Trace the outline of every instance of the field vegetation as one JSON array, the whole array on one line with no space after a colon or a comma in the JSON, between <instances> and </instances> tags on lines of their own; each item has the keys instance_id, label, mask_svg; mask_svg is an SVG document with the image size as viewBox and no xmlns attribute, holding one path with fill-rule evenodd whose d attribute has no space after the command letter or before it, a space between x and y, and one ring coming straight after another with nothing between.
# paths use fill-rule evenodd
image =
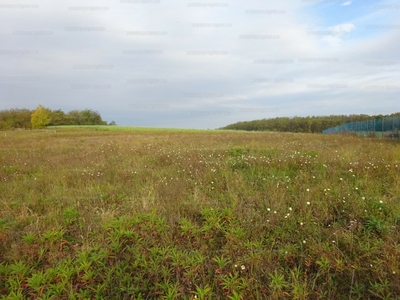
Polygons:
<instances>
[{"instance_id":1,"label":"field vegetation","mask_svg":"<svg viewBox=\"0 0 400 300\"><path fill-rule=\"evenodd\" d=\"M398 141L351 136L333 135L255 132L164 130L99 126L95 127L0 132L0 299L400 299L400 145Z\"/></svg>"},{"instance_id":2,"label":"field vegetation","mask_svg":"<svg viewBox=\"0 0 400 300\"><path fill-rule=\"evenodd\" d=\"M52 110L41 105L38 105L36 109L32 110L24 108L15 108L3 110L0 110L0 130L27 129L38 129L45 128L49 126L72 125L107 125L107 122L103 120L98 112L90 109L78 110L72 110L65 114L61 109L56 110ZM114 120L108 125L115 125Z\"/></svg>"},{"instance_id":3,"label":"field vegetation","mask_svg":"<svg viewBox=\"0 0 400 300\"><path fill-rule=\"evenodd\" d=\"M366 115L364 114L319 116L315 116L301 117L297 116L289 118L290 117L278 117L266 119L247 121L243 121L228 125L220 129L242 130L251 131L267 131L288 132L311 133L321 133L326 129L352 122L359 122L372 121L375 119L388 118L398 116L400 116L400 112L399 112L388 115ZM389 123L384 131L391 130L394 128L389 129ZM376 131L379 132L381 127L377 126ZM396 122L396 127L398 130L398 125ZM357 131L362 131L359 127ZM367 125L363 125L365 129Z\"/></svg>"}]
</instances>

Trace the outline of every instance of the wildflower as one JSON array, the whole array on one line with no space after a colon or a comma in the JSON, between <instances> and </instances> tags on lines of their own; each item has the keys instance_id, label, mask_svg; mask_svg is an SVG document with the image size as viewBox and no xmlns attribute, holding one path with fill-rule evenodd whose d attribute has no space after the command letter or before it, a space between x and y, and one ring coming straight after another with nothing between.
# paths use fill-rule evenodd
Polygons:
<instances>
[{"instance_id":1,"label":"wildflower","mask_svg":"<svg viewBox=\"0 0 400 300\"><path fill-rule=\"evenodd\" d=\"M243 270L247 269L245 267L245 265L241 265L241 269Z\"/></svg>"},{"instance_id":2,"label":"wildflower","mask_svg":"<svg viewBox=\"0 0 400 300\"><path fill-rule=\"evenodd\" d=\"M307 187L306 191L309 192L309 189Z\"/></svg>"},{"instance_id":3,"label":"wildflower","mask_svg":"<svg viewBox=\"0 0 400 300\"><path fill-rule=\"evenodd\" d=\"M307 202L307 205L310 205L310 202Z\"/></svg>"},{"instance_id":4,"label":"wildflower","mask_svg":"<svg viewBox=\"0 0 400 300\"><path fill-rule=\"evenodd\" d=\"M306 240L303 240L303 244L307 243L306 242Z\"/></svg>"}]
</instances>

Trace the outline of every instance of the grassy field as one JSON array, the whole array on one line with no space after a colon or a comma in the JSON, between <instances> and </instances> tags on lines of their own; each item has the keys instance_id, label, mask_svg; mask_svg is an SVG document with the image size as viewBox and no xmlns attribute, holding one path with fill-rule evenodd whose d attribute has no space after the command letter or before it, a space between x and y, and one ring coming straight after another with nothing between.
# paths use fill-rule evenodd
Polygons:
<instances>
[{"instance_id":1,"label":"grassy field","mask_svg":"<svg viewBox=\"0 0 400 300\"><path fill-rule=\"evenodd\" d=\"M269 133L239 133L227 131L162 130L138 128L101 127L73 128L64 127L46 131L16 131L0 132L0 299L400 299L400 143L396 141L349 136Z\"/></svg>"},{"instance_id":2,"label":"grassy field","mask_svg":"<svg viewBox=\"0 0 400 300\"><path fill-rule=\"evenodd\" d=\"M53 126L49 127L49 130L66 129L92 130L101 131L112 131L125 132L130 131L138 132L138 131L142 132L146 131L147 132L176 132L174 133L181 132L208 132L211 130L199 130L191 129L169 128L163 128L141 127L127 126L95 125L88 125L80 126L70 125L72 126L66 125L61 126Z\"/></svg>"}]
</instances>

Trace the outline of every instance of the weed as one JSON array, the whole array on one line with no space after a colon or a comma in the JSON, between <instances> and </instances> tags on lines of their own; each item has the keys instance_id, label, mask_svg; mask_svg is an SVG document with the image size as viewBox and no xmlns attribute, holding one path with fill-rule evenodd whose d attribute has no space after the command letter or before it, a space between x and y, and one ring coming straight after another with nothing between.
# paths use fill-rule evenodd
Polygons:
<instances>
[{"instance_id":1,"label":"weed","mask_svg":"<svg viewBox=\"0 0 400 300\"><path fill-rule=\"evenodd\" d=\"M400 163L399 143L355 137L255 132L162 130L112 127L103 130L93 127L78 128L66 127L57 129L57 135L49 135L42 132L14 131L7 134L7 143L0 143L0 251L0 299L365 299L395 299L400 297L399 275L400 235L399 179Z\"/></svg>"}]
</instances>

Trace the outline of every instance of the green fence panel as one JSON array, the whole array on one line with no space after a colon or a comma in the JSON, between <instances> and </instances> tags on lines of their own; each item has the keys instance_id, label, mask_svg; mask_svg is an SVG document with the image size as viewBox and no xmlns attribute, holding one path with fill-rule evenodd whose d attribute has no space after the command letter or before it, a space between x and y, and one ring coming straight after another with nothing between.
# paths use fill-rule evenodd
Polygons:
<instances>
[{"instance_id":1,"label":"green fence panel","mask_svg":"<svg viewBox=\"0 0 400 300\"><path fill-rule=\"evenodd\" d=\"M359 121L351 122L327 129L323 131L323 134L351 133L366 135L373 134L380 136L399 137L400 121L400 116L393 116L389 117L385 117L363 121Z\"/></svg>"}]
</instances>

